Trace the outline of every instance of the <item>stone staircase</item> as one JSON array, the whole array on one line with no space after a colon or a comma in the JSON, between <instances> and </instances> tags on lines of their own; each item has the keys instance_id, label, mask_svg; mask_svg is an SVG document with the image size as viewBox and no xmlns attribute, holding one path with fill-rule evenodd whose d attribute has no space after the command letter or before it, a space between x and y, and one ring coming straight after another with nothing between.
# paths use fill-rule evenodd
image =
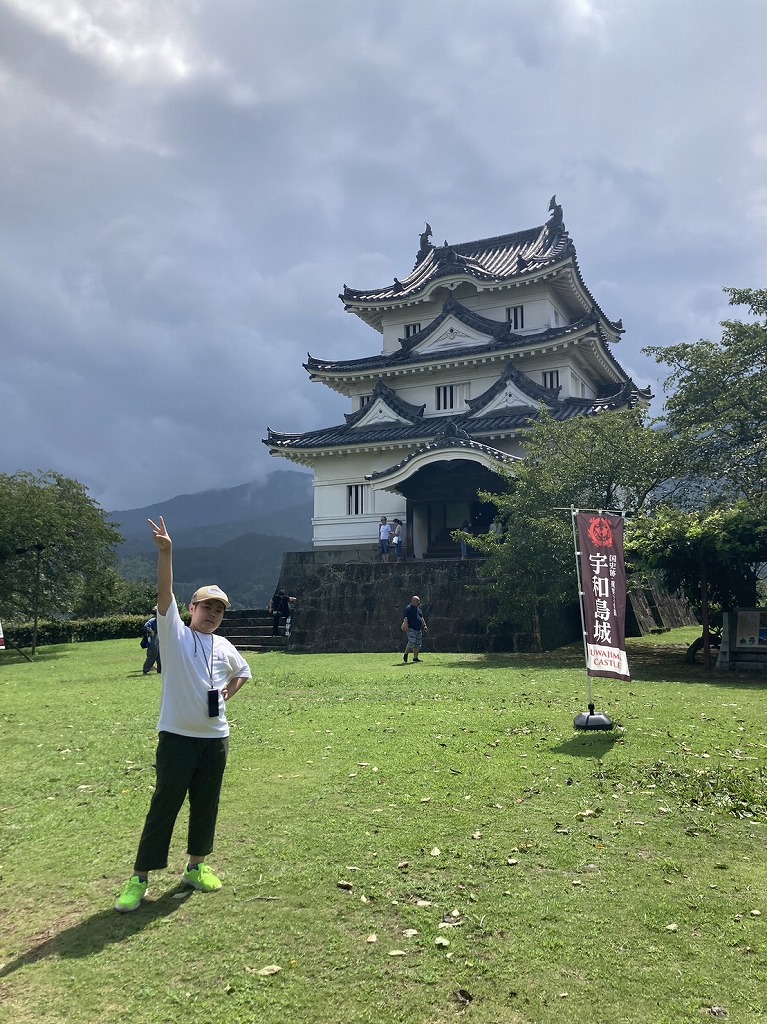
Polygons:
<instances>
[{"instance_id":1,"label":"stone staircase","mask_svg":"<svg viewBox=\"0 0 767 1024\"><path fill-rule=\"evenodd\" d=\"M284 622L280 627L280 635L272 636L272 615L265 609L253 609L251 610L230 610L225 613L222 623L217 632L228 639L238 650L258 653L285 649L288 641L284 635Z\"/></svg>"}]
</instances>

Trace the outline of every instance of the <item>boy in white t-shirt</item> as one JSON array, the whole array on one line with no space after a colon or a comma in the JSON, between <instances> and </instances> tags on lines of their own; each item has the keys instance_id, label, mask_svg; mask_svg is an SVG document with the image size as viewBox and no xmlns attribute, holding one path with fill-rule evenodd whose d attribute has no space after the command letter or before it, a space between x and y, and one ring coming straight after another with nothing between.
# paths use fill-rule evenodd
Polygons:
<instances>
[{"instance_id":1,"label":"boy in white t-shirt","mask_svg":"<svg viewBox=\"0 0 767 1024\"><path fill-rule=\"evenodd\" d=\"M158 551L158 591L157 616L163 672L156 761L157 781L137 852L133 876L126 884L114 907L121 912L137 910L148 888L148 871L167 867L169 847L176 819L187 795L189 800L188 863L182 881L200 891L209 892L221 889L221 883L204 861L206 856L212 851L220 793L228 750L229 725L225 713L225 702L232 698L252 674L247 662L226 638L213 635L230 603L225 593L215 584L198 589L190 601L191 623L188 628L181 620L173 593L172 542L162 517L157 525L149 519Z\"/></svg>"}]
</instances>

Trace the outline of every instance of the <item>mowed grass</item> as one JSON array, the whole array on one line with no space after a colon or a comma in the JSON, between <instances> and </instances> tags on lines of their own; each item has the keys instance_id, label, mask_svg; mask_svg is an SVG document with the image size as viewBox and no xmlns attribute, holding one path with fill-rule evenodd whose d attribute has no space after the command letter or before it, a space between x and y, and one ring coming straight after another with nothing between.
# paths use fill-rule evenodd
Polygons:
<instances>
[{"instance_id":1,"label":"mowed grass","mask_svg":"<svg viewBox=\"0 0 767 1024\"><path fill-rule=\"evenodd\" d=\"M215 852L209 861L225 882L221 893L189 895L179 886L185 851L185 815L179 819L168 872L155 873L146 902L135 914L118 915L111 906L130 870L152 787L159 682L139 674L143 654L134 640L45 648L31 665L12 652L0 655L0 718L3 767L0 927L0 1020L27 1022L201 1022L434 1024L455 1021L507 1024L588 1022L665 1024L721 1018L745 1024L767 1020L767 751L764 676L717 676L683 663L684 648L696 633L686 629L652 640L629 641L633 682L594 681L595 703L620 726L609 733L575 733L572 720L587 704L581 646L539 656L429 655L418 665L403 665L401 655L253 656L254 680L229 704L233 733Z\"/></svg>"}]
</instances>

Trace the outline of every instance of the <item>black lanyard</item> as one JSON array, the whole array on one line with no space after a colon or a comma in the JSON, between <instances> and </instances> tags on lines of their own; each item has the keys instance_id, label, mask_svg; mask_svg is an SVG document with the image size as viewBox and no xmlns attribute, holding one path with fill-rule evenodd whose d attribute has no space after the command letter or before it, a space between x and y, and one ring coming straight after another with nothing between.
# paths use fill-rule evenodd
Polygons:
<instances>
[{"instance_id":1,"label":"black lanyard","mask_svg":"<svg viewBox=\"0 0 767 1024\"><path fill-rule=\"evenodd\" d=\"M206 669L208 673L210 681L210 688L213 689L213 663L214 641L213 635L209 633L211 640L210 663L208 663L207 657L202 640L202 634L200 634L200 641L199 641ZM198 637L197 631L192 630L194 641L194 656L197 657L197 635Z\"/></svg>"}]
</instances>

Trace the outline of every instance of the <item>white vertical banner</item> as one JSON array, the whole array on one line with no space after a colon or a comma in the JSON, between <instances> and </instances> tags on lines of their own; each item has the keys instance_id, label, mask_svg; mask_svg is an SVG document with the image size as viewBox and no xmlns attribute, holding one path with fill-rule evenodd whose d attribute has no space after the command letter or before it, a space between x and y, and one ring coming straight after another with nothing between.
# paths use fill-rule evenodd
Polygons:
<instances>
[{"instance_id":1,"label":"white vertical banner","mask_svg":"<svg viewBox=\"0 0 767 1024\"><path fill-rule=\"evenodd\" d=\"M585 638L587 675L630 680L625 641L626 582L623 548L623 516L579 511L576 513L581 567L581 596Z\"/></svg>"}]
</instances>

